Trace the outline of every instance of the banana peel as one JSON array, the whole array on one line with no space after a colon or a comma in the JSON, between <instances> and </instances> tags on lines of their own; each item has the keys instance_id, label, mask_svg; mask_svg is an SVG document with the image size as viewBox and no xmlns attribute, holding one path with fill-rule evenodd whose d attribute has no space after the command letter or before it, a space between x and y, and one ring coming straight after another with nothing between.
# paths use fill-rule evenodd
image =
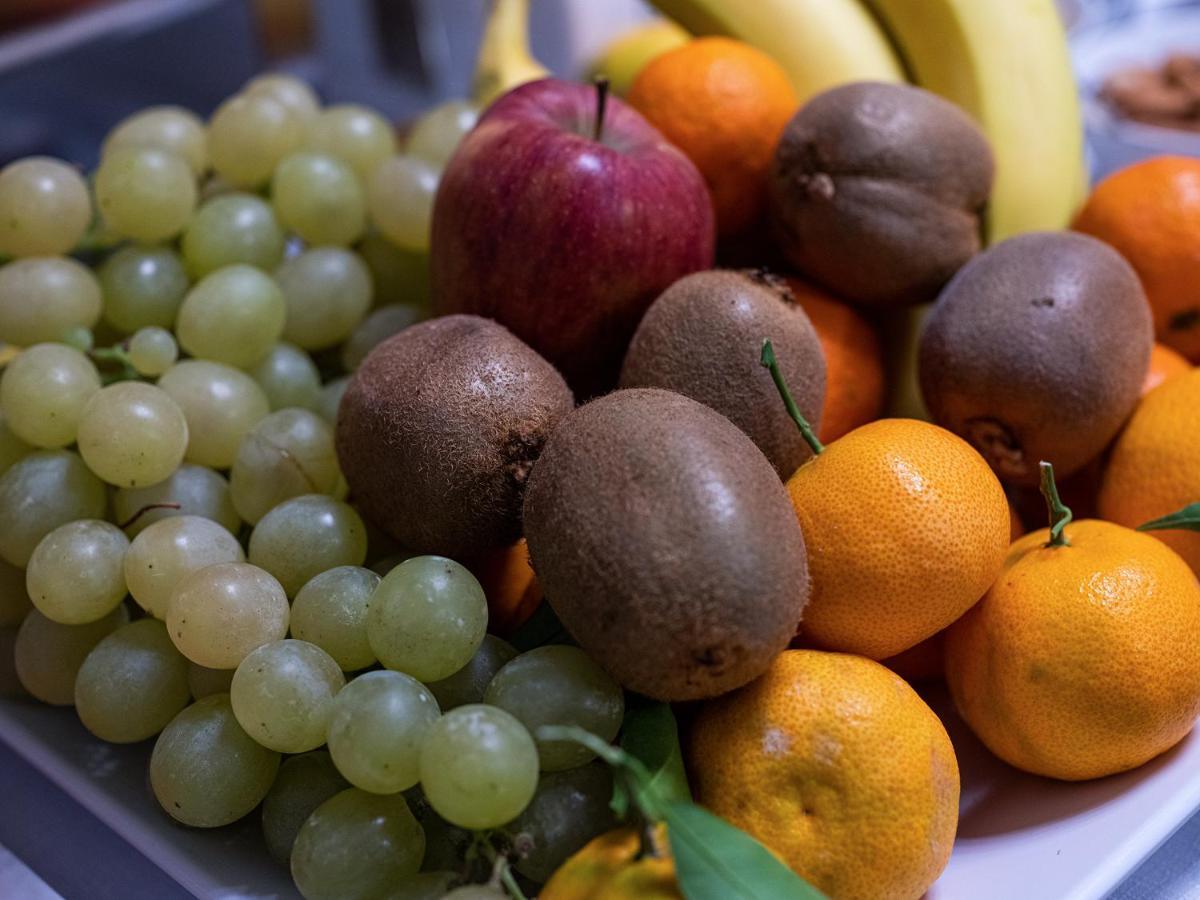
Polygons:
<instances>
[{"instance_id":1,"label":"banana peel","mask_svg":"<svg viewBox=\"0 0 1200 900\"><path fill-rule=\"evenodd\" d=\"M472 98L482 108L504 93L524 83L550 76L549 70L532 56L529 46L529 16L530 0L492 0L482 39L472 84Z\"/></svg>"}]
</instances>

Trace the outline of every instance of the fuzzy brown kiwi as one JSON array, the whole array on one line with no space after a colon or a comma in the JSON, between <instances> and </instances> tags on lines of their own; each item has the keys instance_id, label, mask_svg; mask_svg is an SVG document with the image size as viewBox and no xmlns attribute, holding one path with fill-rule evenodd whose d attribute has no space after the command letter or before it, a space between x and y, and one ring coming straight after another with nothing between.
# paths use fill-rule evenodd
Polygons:
<instances>
[{"instance_id":1,"label":"fuzzy brown kiwi","mask_svg":"<svg viewBox=\"0 0 1200 900\"><path fill-rule=\"evenodd\" d=\"M658 387L684 394L723 414L750 436L784 480L812 454L787 412L768 372L757 362L764 338L771 338L791 393L804 416L816 429L824 402L826 371L820 340L806 314L795 302L785 282L762 271L712 270L689 275L679 280L656 299L641 322L625 358L620 379L621 388Z\"/></svg>"},{"instance_id":2,"label":"fuzzy brown kiwi","mask_svg":"<svg viewBox=\"0 0 1200 900\"><path fill-rule=\"evenodd\" d=\"M889 307L931 300L954 273L981 248L982 214L992 186L994 163L989 143L974 122L953 104L925 90L905 85L859 82L833 88L809 100L789 122L778 145L769 182L770 218L779 248L800 271L847 299L870 306Z\"/></svg>"},{"instance_id":3,"label":"fuzzy brown kiwi","mask_svg":"<svg viewBox=\"0 0 1200 900\"><path fill-rule=\"evenodd\" d=\"M479 316L457 315L430 320L405 329L374 348L351 379L339 407L336 433L338 458L354 500L366 515L407 550L464 559L515 541L521 534L522 497L528 474L553 426L574 407L573 397L563 378L550 364L501 325Z\"/></svg>"},{"instance_id":4,"label":"fuzzy brown kiwi","mask_svg":"<svg viewBox=\"0 0 1200 900\"><path fill-rule=\"evenodd\" d=\"M1113 248L1091 237L1068 232L1029 233L1001 242L975 258L946 287L929 316L919 344L919 376L924 399L935 421L966 438L981 452L1002 479L1015 484L1036 485L1041 460L1049 461L1064 479L1103 452L1137 402L1149 362L1153 339L1152 321L1144 292L1132 267Z\"/></svg>"},{"instance_id":5,"label":"fuzzy brown kiwi","mask_svg":"<svg viewBox=\"0 0 1200 900\"><path fill-rule=\"evenodd\" d=\"M565 418L553 432L531 476L525 499L525 528L532 564L549 603L572 636L623 686L663 701L705 699L736 688L760 675L793 638L810 590L804 540L787 493L770 463L744 433L718 412L680 394L658 389L626 389L588 403Z\"/></svg>"}]
</instances>

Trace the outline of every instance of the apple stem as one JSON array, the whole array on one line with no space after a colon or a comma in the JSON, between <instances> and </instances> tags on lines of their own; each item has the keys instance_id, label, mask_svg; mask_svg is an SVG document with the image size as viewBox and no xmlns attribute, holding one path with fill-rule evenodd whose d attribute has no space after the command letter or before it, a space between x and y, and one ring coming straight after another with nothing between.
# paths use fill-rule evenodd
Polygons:
<instances>
[{"instance_id":1,"label":"apple stem","mask_svg":"<svg viewBox=\"0 0 1200 900\"><path fill-rule=\"evenodd\" d=\"M596 111L593 132L593 139L598 142L602 140L609 88L609 79L602 75L598 75L593 80L596 90Z\"/></svg>"},{"instance_id":2,"label":"apple stem","mask_svg":"<svg viewBox=\"0 0 1200 900\"><path fill-rule=\"evenodd\" d=\"M768 369L789 415L797 426L803 438L816 456L824 452L824 446L820 441L809 423L799 409L790 393L779 367L771 339L764 339L759 364Z\"/></svg>"}]
</instances>

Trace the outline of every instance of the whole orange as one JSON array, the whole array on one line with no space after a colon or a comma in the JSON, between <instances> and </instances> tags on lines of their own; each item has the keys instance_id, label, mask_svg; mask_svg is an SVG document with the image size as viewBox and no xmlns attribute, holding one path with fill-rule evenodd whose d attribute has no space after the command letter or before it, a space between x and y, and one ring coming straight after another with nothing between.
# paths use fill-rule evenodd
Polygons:
<instances>
[{"instance_id":1,"label":"whole orange","mask_svg":"<svg viewBox=\"0 0 1200 900\"><path fill-rule=\"evenodd\" d=\"M884 419L864 425L826 446L823 452L801 465L786 484L801 526L808 554L811 594L801 631L818 646L883 659L906 650L951 624L982 596L999 571L1008 547L1011 524L1007 500L1000 483L984 459L963 439L930 423L907 419Z\"/></svg>"},{"instance_id":2,"label":"whole orange","mask_svg":"<svg viewBox=\"0 0 1200 900\"><path fill-rule=\"evenodd\" d=\"M530 563L526 541L522 537L515 544L500 548L480 558L469 567L482 586L488 603L489 631L505 638L524 624L541 603L543 595Z\"/></svg>"},{"instance_id":3,"label":"whole orange","mask_svg":"<svg viewBox=\"0 0 1200 900\"><path fill-rule=\"evenodd\" d=\"M942 678L944 666L944 630L898 654L880 661L885 666L911 684Z\"/></svg>"},{"instance_id":4,"label":"whole orange","mask_svg":"<svg viewBox=\"0 0 1200 900\"><path fill-rule=\"evenodd\" d=\"M826 361L826 395L818 433L821 441L827 443L882 415L884 400L884 357L881 341L874 326L850 306L801 280L788 277L786 281L799 305L803 308L816 330Z\"/></svg>"},{"instance_id":5,"label":"whole orange","mask_svg":"<svg viewBox=\"0 0 1200 900\"><path fill-rule=\"evenodd\" d=\"M1131 528L1169 514L1200 499L1200 398L1200 369L1193 369L1166 382L1145 396L1139 403L1125 428L1115 441L1099 492L1098 509L1100 517ZM1180 554L1196 573L1200 573L1200 533L1180 530L1149 532Z\"/></svg>"},{"instance_id":6,"label":"whole orange","mask_svg":"<svg viewBox=\"0 0 1200 900\"><path fill-rule=\"evenodd\" d=\"M657 56L640 70L626 99L692 160L707 181L713 200L720 235L734 235L752 224L763 210L768 171L779 137L798 106L797 96L785 71L770 56L747 44L725 37L702 37Z\"/></svg>"},{"instance_id":7,"label":"whole orange","mask_svg":"<svg viewBox=\"0 0 1200 900\"><path fill-rule=\"evenodd\" d=\"M655 830L655 848L643 848L643 832L633 828L623 828L608 832L594 839L565 861L538 894L540 900L683 900L675 878L674 862L670 856L665 826L659 825Z\"/></svg>"},{"instance_id":8,"label":"whole orange","mask_svg":"<svg viewBox=\"0 0 1200 900\"><path fill-rule=\"evenodd\" d=\"M1094 778L1132 769L1172 747L1190 731L1200 710L1200 588L1192 571L1176 553L1144 533L1099 520L1084 520L1065 527L1068 546L1047 546L1049 528L1032 532L1013 544L1000 577L982 601L949 629L946 640L946 679L960 714L977 736L1000 758L1025 771L1070 781Z\"/></svg>"},{"instance_id":9,"label":"whole orange","mask_svg":"<svg viewBox=\"0 0 1200 900\"><path fill-rule=\"evenodd\" d=\"M941 721L905 681L878 663L854 655L790 649L779 656L763 676L739 690L703 704L693 724L686 750L690 775L700 803L760 840L815 887L837 900L919 898L941 873L949 858L957 825L960 784L956 756Z\"/></svg>"},{"instance_id":10,"label":"whole orange","mask_svg":"<svg viewBox=\"0 0 1200 900\"><path fill-rule=\"evenodd\" d=\"M1195 238L1200 231L1200 159L1178 156L1160 156L1136 163L1114 173L1098 183L1077 217L1074 228L1105 241L1122 253L1137 271L1151 305L1157 338L1194 362L1200 361L1200 297L1195 288L1200 279L1200 242Z\"/></svg>"},{"instance_id":11,"label":"whole orange","mask_svg":"<svg viewBox=\"0 0 1200 900\"><path fill-rule=\"evenodd\" d=\"M1155 343L1152 349L1149 367L1142 388L1142 397L1167 380L1191 370L1192 366L1188 360L1176 351L1161 343Z\"/></svg>"}]
</instances>

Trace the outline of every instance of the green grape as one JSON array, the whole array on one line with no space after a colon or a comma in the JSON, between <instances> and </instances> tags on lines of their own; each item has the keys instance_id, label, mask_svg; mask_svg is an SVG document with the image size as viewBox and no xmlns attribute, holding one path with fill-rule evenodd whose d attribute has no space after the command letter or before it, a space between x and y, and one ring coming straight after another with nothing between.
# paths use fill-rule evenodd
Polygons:
<instances>
[{"instance_id":1,"label":"green grape","mask_svg":"<svg viewBox=\"0 0 1200 900\"><path fill-rule=\"evenodd\" d=\"M26 586L30 599L38 610L52 621L70 625L86 624L103 618L120 604L126 593L123 565L130 541L122 531L110 523L96 519L82 519L59 526L44 537L32 553L26 572Z\"/></svg>"},{"instance_id":2,"label":"green grape","mask_svg":"<svg viewBox=\"0 0 1200 900\"><path fill-rule=\"evenodd\" d=\"M624 713L624 699L621 687L581 649L566 645L548 645L528 651L503 666L489 684L484 696L484 702L504 709L518 719L534 734L543 725L576 725L610 742L618 734ZM559 771L583 765L595 757L592 752L574 742L537 741L542 771Z\"/></svg>"},{"instance_id":3,"label":"green grape","mask_svg":"<svg viewBox=\"0 0 1200 900\"><path fill-rule=\"evenodd\" d=\"M315 809L333 796L350 787L333 765L330 755L324 751L313 751L286 759L281 766L274 783L262 804L262 829L268 851L273 858L284 863L289 861L295 839L304 823Z\"/></svg>"},{"instance_id":4,"label":"green grape","mask_svg":"<svg viewBox=\"0 0 1200 900\"><path fill-rule=\"evenodd\" d=\"M613 795L613 773L606 763L593 762L570 770L543 774L530 805L507 828L513 834L526 834L531 838L532 850L514 865L518 872L536 882L544 882L571 856L594 838L619 825L610 805Z\"/></svg>"},{"instance_id":5,"label":"green grape","mask_svg":"<svg viewBox=\"0 0 1200 900\"><path fill-rule=\"evenodd\" d=\"M65 625L51 621L35 609L28 613L18 631L14 648L16 672L23 688L35 698L50 705L69 706L74 703L74 691L77 673L91 650L106 636L129 621L125 606L119 606L102 619L84 625Z\"/></svg>"},{"instance_id":6,"label":"green grape","mask_svg":"<svg viewBox=\"0 0 1200 900\"><path fill-rule=\"evenodd\" d=\"M92 332L88 329L78 326L74 326L63 335L61 342L83 353L89 353L94 349L95 343L95 338Z\"/></svg>"},{"instance_id":7,"label":"green grape","mask_svg":"<svg viewBox=\"0 0 1200 900\"><path fill-rule=\"evenodd\" d=\"M418 872L424 852L424 835L402 795L381 796L350 788L335 795L320 805L301 826L291 853L291 872L297 888L306 900L373 900L383 894L395 883Z\"/></svg>"},{"instance_id":8,"label":"green grape","mask_svg":"<svg viewBox=\"0 0 1200 900\"><path fill-rule=\"evenodd\" d=\"M242 93L248 95L265 95L271 97L288 108L306 123L314 119L320 110L320 102L315 92L306 82L298 78L280 73L267 73L251 79L243 88Z\"/></svg>"},{"instance_id":9,"label":"green grape","mask_svg":"<svg viewBox=\"0 0 1200 900\"><path fill-rule=\"evenodd\" d=\"M270 510L287 499L310 493L332 494L337 487L340 478L331 426L313 412L299 409L284 409L270 414L257 423L240 444L231 469L231 491L235 507L244 521L255 524Z\"/></svg>"},{"instance_id":10,"label":"green grape","mask_svg":"<svg viewBox=\"0 0 1200 900\"><path fill-rule=\"evenodd\" d=\"M325 495L311 494L289 499L270 510L255 526L249 541L249 561L274 575L284 587L289 597L293 596L311 579L327 570L340 566L359 566L364 562L367 549L365 527L359 515L347 504Z\"/></svg>"},{"instance_id":11,"label":"green grape","mask_svg":"<svg viewBox=\"0 0 1200 900\"><path fill-rule=\"evenodd\" d=\"M422 115L413 126L408 135L405 151L428 162L440 170L445 167L464 136L474 128L479 116L479 108L469 101L456 100L446 102L434 107Z\"/></svg>"},{"instance_id":12,"label":"green grape","mask_svg":"<svg viewBox=\"0 0 1200 900\"><path fill-rule=\"evenodd\" d=\"M97 204L109 228L118 235L144 243L152 243L171 239L181 232L191 217L198 200L194 174L185 159L172 153L146 146L127 145L113 148L104 156L96 173L95 186Z\"/></svg>"},{"instance_id":13,"label":"green grape","mask_svg":"<svg viewBox=\"0 0 1200 900\"><path fill-rule=\"evenodd\" d=\"M0 381L0 405L9 428L22 440L34 446L53 449L74 443L82 411L89 400L100 388L100 379L96 368L83 352L63 344L46 343L35 345L21 352L3 371Z\"/></svg>"},{"instance_id":14,"label":"green grape","mask_svg":"<svg viewBox=\"0 0 1200 900\"><path fill-rule=\"evenodd\" d=\"M415 251L428 252L434 198L438 187L439 175L432 165L423 160L410 156L399 155L386 160L376 167L367 186L367 201L371 222L384 235L399 246Z\"/></svg>"},{"instance_id":15,"label":"green grape","mask_svg":"<svg viewBox=\"0 0 1200 900\"><path fill-rule=\"evenodd\" d=\"M395 133L390 123L378 114L366 107L350 104L329 106L310 124L305 145L307 149L336 157L346 162L363 181L367 180L376 166L396 152Z\"/></svg>"},{"instance_id":16,"label":"green grape","mask_svg":"<svg viewBox=\"0 0 1200 900\"><path fill-rule=\"evenodd\" d=\"M377 308L360 324L342 347L341 360L344 368L348 371L354 371L361 363L375 346L425 317L423 311L416 307L400 304L392 304Z\"/></svg>"},{"instance_id":17,"label":"green grape","mask_svg":"<svg viewBox=\"0 0 1200 900\"><path fill-rule=\"evenodd\" d=\"M351 380L350 376L340 376L325 384L319 392L314 409L324 420L332 426L336 425L338 409L342 398Z\"/></svg>"},{"instance_id":18,"label":"green grape","mask_svg":"<svg viewBox=\"0 0 1200 900\"><path fill-rule=\"evenodd\" d=\"M182 347L195 357L242 367L252 366L263 358L282 335L286 311L283 295L273 279L256 268L243 264L235 264L213 271L192 288L180 307L176 323L176 335Z\"/></svg>"},{"instance_id":19,"label":"green grape","mask_svg":"<svg viewBox=\"0 0 1200 900\"><path fill-rule=\"evenodd\" d=\"M243 439L270 411L269 399L258 383L249 375L229 365L201 360L185 360L171 367L157 383L181 408L187 421L189 438L185 458L200 465L222 468L231 466Z\"/></svg>"},{"instance_id":20,"label":"green grape","mask_svg":"<svg viewBox=\"0 0 1200 900\"><path fill-rule=\"evenodd\" d=\"M103 292L104 318L122 333L132 333L142 328L153 326L168 328L172 326L190 284L179 253L169 247L130 245L115 251L98 269L99 282Z\"/></svg>"},{"instance_id":21,"label":"green grape","mask_svg":"<svg viewBox=\"0 0 1200 900\"><path fill-rule=\"evenodd\" d=\"M337 566L312 577L296 594L291 611L291 630L295 637L315 644L327 652L344 671L351 672L366 668L377 661L367 638L366 621L370 597L382 578L369 569L353 566Z\"/></svg>"},{"instance_id":22,"label":"green grape","mask_svg":"<svg viewBox=\"0 0 1200 900\"><path fill-rule=\"evenodd\" d=\"M267 572L251 564L234 562L209 565L186 576L177 584L168 602L166 621L173 642L189 660L210 668L223 669L236 668L249 653L263 644L283 639L287 632L289 616L287 597L279 583Z\"/></svg>"},{"instance_id":23,"label":"green grape","mask_svg":"<svg viewBox=\"0 0 1200 900\"><path fill-rule=\"evenodd\" d=\"M0 255L22 257L65 254L74 248L86 231L92 217L91 201L86 182L77 169L59 160L47 157L29 157L11 163L0 170Z\"/></svg>"},{"instance_id":24,"label":"green grape","mask_svg":"<svg viewBox=\"0 0 1200 900\"><path fill-rule=\"evenodd\" d=\"M239 188L256 188L267 182L281 159L298 148L305 136L305 123L293 110L265 92L260 91L250 94L237 95L227 100L216 110L208 125L208 147L212 165L218 175L232 186Z\"/></svg>"},{"instance_id":25,"label":"green grape","mask_svg":"<svg viewBox=\"0 0 1200 900\"><path fill-rule=\"evenodd\" d=\"M188 271L193 278L200 278L227 265L242 263L270 271L283 260L285 237L271 205L259 197L244 193L228 193L204 202L193 217L183 235L181 249Z\"/></svg>"},{"instance_id":26,"label":"green grape","mask_svg":"<svg viewBox=\"0 0 1200 900\"><path fill-rule=\"evenodd\" d=\"M431 693L414 678L398 672L379 670L360 675L344 687L334 700L328 731L328 748L339 771L354 786L374 793L389 794L408 789L418 782L418 765L423 741L440 715L437 704Z\"/></svg>"},{"instance_id":27,"label":"green grape","mask_svg":"<svg viewBox=\"0 0 1200 900\"><path fill-rule=\"evenodd\" d=\"M101 640L85 659L76 677L74 693L76 710L83 725L99 739L114 743L131 743L147 739L159 733L190 701L187 662L172 644L163 623L152 619L141 619L119 628Z\"/></svg>"},{"instance_id":28,"label":"green grape","mask_svg":"<svg viewBox=\"0 0 1200 900\"><path fill-rule=\"evenodd\" d=\"M199 665L188 660L188 686L192 697L197 700L216 694L228 694L230 690L233 676L237 669L214 669Z\"/></svg>"},{"instance_id":29,"label":"green grape","mask_svg":"<svg viewBox=\"0 0 1200 900\"><path fill-rule=\"evenodd\" d=\"M396 245L373 228L357 246L356 250L370 271L374 287L374 305L379 306L398 304L419 308L421 317L427 316L431 305L431 291L429 258L427 253L408 250Z\"/></svg>"},{"instance_id":30,"label":"green grape","mask_svg":"<svg viewBox=\"0 0 1200 900\"><path fill-rule=\"evenodd\" d=\"M422 745L420 756L420 782L425 795L436 812L450 823L469 829L497 828L518 816L532 799L538 782L538 754L533 738L519 721L503 710L480 704L472 704L449 711L431 726Z\"/></svg>"},{"instance_id":31,"label":"green grape","mask_svg":"<svg viewBox=\"0 0 1200 900\"><path fill-rule=\"evenodd\" d=\"M382 896L383 900L441 900L459 879L458 873L451 871L425 871L407 878L392 887L390 891ZM500 895L493 894L488 900L499 900Z\"/></svg>"},{"instance_id":32,"label":"green grape","mask_svg":"<svg viewBox=\"0 0 1200 900\"><path fill-rule=\"evenodd\" d=\"M406 793L411 807L426 836L426 851L422 869L426 871L448 870L458 872L470 871L472 867L467 864L467 856L474 842L474 833L447 822L437 814L419 786Z\"/></svg>"},{"instance_id":33,"label":"green grape","mask_svg":"<svg viewBox=\"0 0 1200 900\"><path fill-rule=\"evenodd\" d=\"M23 570L0 559L0 629L19 625L32 607L26 587L26 576Z\"/></svg>"},{"instance_id":34,"label":"green grape","mask_svg":"<svg viewBox=\"0 0 1200 900\"><path fill-rule=\"evenodd\" d=\"M366 210L362 187L352 168L348 164L333 156L303 152L290 155L280 163L273 176L271 186L272 201L279 219L285 226L311 245L346 245L358 240L366 227Z\"/></svg>"},{"instance_id":35,"label":"green grape","mask_svg":"<svg viewBox=\"0 0 1200 900\"><path fill-rule=\"evenodd\" d=\"M88 468L76 453L64 449L32 452L11 466L0 479L0 557L13 565L24 568L38 543L54 528L75 520L104 518L107 506L107 494L104 485Z\"/></svg>"},{"instance_id":36,"label":"green grape","mask_svg":"<svg viewBox=\"0 0 1200 900\"><path fill-rule=\"evenodd\" d=\"M356 253L337 247L320 247L306 251L284 263L276 272L275 277L283 293L287 307L287 319L283 335L287 340L307 350L323 349L343 342L352 334L371 306L373 288L370 272Z\"/></svg>"},{"instance_id":37,"label":"green grape","mask_svg":"<svg viewBox=\"0 0 1200 900\"><path fill-rule=\"evenodd\" d=\"M151 788L163 809L176 820L194 827L217 827L230 824L252 811L268 793L279 767L280 755L259 745L242 730L233 713L228 695L216 694L197 701L184 709L167 724L155 744L149 766Z\"/></svg>"},{"instance_id":38,"label":"green grape","mask_svg":"<svg viewBox=\"0 0 1200 900\"><path fill-rule=\"evenodd\" d=\"M267 396L271 409L276 410L289 407L310 409L316 406L321 387L320 374L316 366L307 353L291 344L279 342L269 351L266 357L248 372Z\"/></svg>"},{"instance_id":39,"label":"green grape","mask_svg":"<svg viewBox=\"0 0 1200 900\"><path fill-rule=\"evenodd\" d=\"M120 147L152 147L178 156L186 162L196 177L203 175L208 167L207 140L204 122L193 113L182 107L165 105L145 108L125 118L110 131L103 143L102 157Z\"/></svg>"},{"instance_id":40,"label":"green grape","mask_svg":"<svg viewBox=\"0 0 1200 900\"><path fill-rule=\"evenodd\" d=\"M218 473L202 466L184 463L165 481L143 488L120 488L113 495L114 520L121 524L127 535L133 539L152 524L167 518L185 515L200 516L214 521L235 534L240 528L241 520L233 506L227 481Z\"/></svg>"},{"instance_id":41,"label":"green grape","mask_svg":"<svg viewBox=\"0 0 1200 900\"><path fill-rule=\"evenodd\" d=\"M487 604L483 590L476 578L464 566L443 557L423 556L406 560L385 576L373 595L368 615L368 637L372 648L383 665L409 674L425 682L448 678L467 664L480 646L487 627Z\"/></svg>"},{"instance_id":42,"label":"green grape","mask_svg":"<svg viewBox=\"0 0 1200 900\"><path fill-rule=\"evenodd\" d=\"M157 387L140 382L127 381L113 384L94 393L84 406L79 420L77 441L80 453L90 469L108 483L122 486L139 487L155 484L168 478L182 462L188 442L188 425L182 410L166 392Z\"/></svg>"},{"instance_id":43,"label":"green grape","mask_svg":"<svg viewBox=\"0 0 1200 900\"><path fill-rule=\"evenodd\" d=\"M469 704L475 704L483 702L485 692L494 675L507 663L517 656L519 652L510 644L497 636L486 634L478 649L465 666L446 678L428 683L427 687L434 695L443 711Z\"/></svg>"},{"instance_id":44,"label":"green grape","mask_svg":"<svg viewBox=\"0 0 1200 900\"><path fill-rule=\"evenodd\" d=\"M18 437L13 431L3 410L3 403L0 401L0 476L7 472L10 467L33 451L33 447ZM338 398L340 402L340 393Z\"/></svg>"},{"instance_id":45,"label":"green grape","mask_svg":"<svg viewBox=\"0 0 1200 900\"><path fill-rule=\"evenodd\" d=\"M503 900L506 894L485 884L469 884L457 888L444 895L443 900Z\"/></svg>"},{"instance_id":46,"label":"green grape","mask_svg":"<svg viewBox=\"0 0 1200 900\"><path fill-rule=\"evenodd\" d=\"M160 520L141 531L132 542L124 559L124 581L135 601L148 613L158 619L165 619L171 595L185 577L209 565L243 562L245 558L241 545L227 529L212 520L192 515L179 515Z\"/></svg>"},{"instance_id":47,"label":"green grape","mask_svg":"<svg viewBox=\"0 0 1200 900\"><path fill-rule=\"evenodd\" d=\"M73 259L58 257L34 257L10 262L0 267L0 341L26 347L39 343L59 341L70 329L78 327L92 328L99 319L102 308L102 298L99 283L90 270Z\"/></svg>"},{"instance_id":48,"label":"green grape","mask_svg":"<svg viewBox=\"0 0 1200 900\"><path fill-rule=\"evenodd\" d=\"M324 745L334 697L346 685L343 673L334 660L316 645L301 640L289 639L265 644L252 651L238 666L231 684L231 702L239 722L249 735L268 748L288 753L301 753Z\"/></svg>"},{"instance_id":49,"label":"green grape","mask_svg":"<svg viewBox=\"0 0 1200 900\"><path fill-rule=\"evenodd\" d=\"M178 347L171 332L158 326L150 326L138 330L129 340L128 351L131 364L139 374L146 376L155 376L162 375L174 364L178 356Z\"/></svg>"}]
</instances>

